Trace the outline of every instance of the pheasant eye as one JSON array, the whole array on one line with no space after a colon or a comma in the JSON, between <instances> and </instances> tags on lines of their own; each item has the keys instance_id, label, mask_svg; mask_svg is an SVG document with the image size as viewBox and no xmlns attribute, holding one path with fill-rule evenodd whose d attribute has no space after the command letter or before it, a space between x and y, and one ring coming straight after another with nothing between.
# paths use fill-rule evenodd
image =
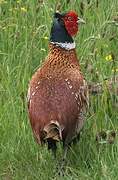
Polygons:
<instances>
[{"instance_id":1,"label":"pheasant eye","mask_svg":"<svg viewBox=\"0 0 118 180\"><path fill-rule=\"evenodd\" d=\"M73 21L73 18L69 16L68 16L67 20L72 21Z\"/></svg>"},{"instance_id":2,"label":"pheasant eye","mask_svg":"<svg viewBox=\"0 0 118 180\"><path fill-rule=\"evenodd\" d=\"M71 16L67 16L63 19L65 19L65 21L73 21L73 18Z\"/></svg>"}]
</instances>

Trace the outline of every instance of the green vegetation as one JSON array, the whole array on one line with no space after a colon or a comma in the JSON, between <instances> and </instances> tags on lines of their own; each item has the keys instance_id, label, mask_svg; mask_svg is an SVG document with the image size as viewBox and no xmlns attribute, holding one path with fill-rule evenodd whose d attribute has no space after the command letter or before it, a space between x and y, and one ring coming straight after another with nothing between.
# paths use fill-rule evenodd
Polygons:
<instances>
[{"instance_id":1,"label":"green vegetation","mask_svg":"<svg viewBox=\"0 0 118 180\"><path fill-rule=\"evenodd\" d=\"M79 179L84 180L118 180L118 138L116 137L114 144L104 143L99 144L98 146L95 140L98 132L103 130L108 131L113 130L118 131L118 107L116 103L117 96L114 97L111 93L108 92L105 79L113 76L118 73L118 0L76 0L70 1L62 0L58 1L36 0L0 0L0 179L7 180L43 180L54 179L75 180ZM43 148L36 144L33 137L27 114L26 96L28 87L28 83L32 75L41 64L48 52L48 40L52 18L55 8L55 7L61 11L76 10L81 17L86 20L86 25L80 27L80 31L75 39L77 46L77 51L80 61L82 70L88 82L102 82L104 90L102 94L90 97L90 108L87 117L87 121L83 130L82 133L80 142L75 146L74 145L68 154L68 162L65 171L65 177L60 177L55 175L56 171L56 164L60 159L62 151L61 147L59 146L57 162L56 162L48 151L46 147Z\"/></svg>"}]
</instances>

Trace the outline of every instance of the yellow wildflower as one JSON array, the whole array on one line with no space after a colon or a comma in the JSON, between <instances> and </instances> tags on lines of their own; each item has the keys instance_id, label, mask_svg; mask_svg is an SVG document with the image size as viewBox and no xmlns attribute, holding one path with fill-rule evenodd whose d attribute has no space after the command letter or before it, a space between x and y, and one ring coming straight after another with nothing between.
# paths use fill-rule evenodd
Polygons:
<instances>
[{"instance_id":1,"label":"yellow wildflower","mask_svg":"<svg viewBox=\"0 0 118 180\"><path fill-rule=\"evenodd\" d=\"M46 40L48 40L48 37L46 36L43 38Z\"/></svg>"},{"instance_id":2,"label":"yellow wildflower","mask_svg":"<svg viewBox=\"0 0 118 180\"><path fill-rule=\"evenodd\" d=\"M21 7L21 11L23 12L27 12L27 9L25 7Z\"/></svg>"},{"instance_id":3,"label":"yellow wildflower","mask_svg":"<svg viewBox=\"0 0 118 180\"><path fill-rule=\"evenodd\" d=\"M113 59L112 55L110 54L105 57L106 61L112 61Z\"/></svg>"},{"instance_id":4,"label":"yellow wildflower","mask_svg":"<svg viewBox=\"0 0 118 180\"><path fill-rule=\"evenodd\" d=\"M118 72L118 68L114 69L112 69L112 72Z\"/></svg>"}]
</instances>

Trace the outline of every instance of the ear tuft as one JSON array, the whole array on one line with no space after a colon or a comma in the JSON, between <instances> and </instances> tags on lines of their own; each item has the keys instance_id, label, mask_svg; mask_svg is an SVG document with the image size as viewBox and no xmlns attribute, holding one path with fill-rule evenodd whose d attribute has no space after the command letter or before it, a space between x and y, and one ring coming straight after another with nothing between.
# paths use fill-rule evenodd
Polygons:
<instances>
[{"instance_id":1,"label":"ear tuft","mask_svg":"<svg viewBox=\"0 0 118 180\"><path fill-rule=\"evenodd\" d=\"M54 18L62 18L64 16L58 12L55 12L54 14Z\"/></svg>"}]
</instances>

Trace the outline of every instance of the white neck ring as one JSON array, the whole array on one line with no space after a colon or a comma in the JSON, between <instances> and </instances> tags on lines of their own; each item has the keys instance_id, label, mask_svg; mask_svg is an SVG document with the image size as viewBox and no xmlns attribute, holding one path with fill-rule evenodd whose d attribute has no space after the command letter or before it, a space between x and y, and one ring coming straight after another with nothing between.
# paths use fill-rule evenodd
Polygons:
<instances>
[{"instance_id":1,"label":"white neck ring","mask_svg":"<svg viewBox=\"0 0 118 180\"><path fill-rule=\"evenodd\" d=\"M67 50L75 49L76 45L75 42L71 43L66 42L64 43L63 43L59 42L61 43L57 42L51 42L51 43L56 45L57 46L58 46Z\"/></svg>"}]
</instances>

